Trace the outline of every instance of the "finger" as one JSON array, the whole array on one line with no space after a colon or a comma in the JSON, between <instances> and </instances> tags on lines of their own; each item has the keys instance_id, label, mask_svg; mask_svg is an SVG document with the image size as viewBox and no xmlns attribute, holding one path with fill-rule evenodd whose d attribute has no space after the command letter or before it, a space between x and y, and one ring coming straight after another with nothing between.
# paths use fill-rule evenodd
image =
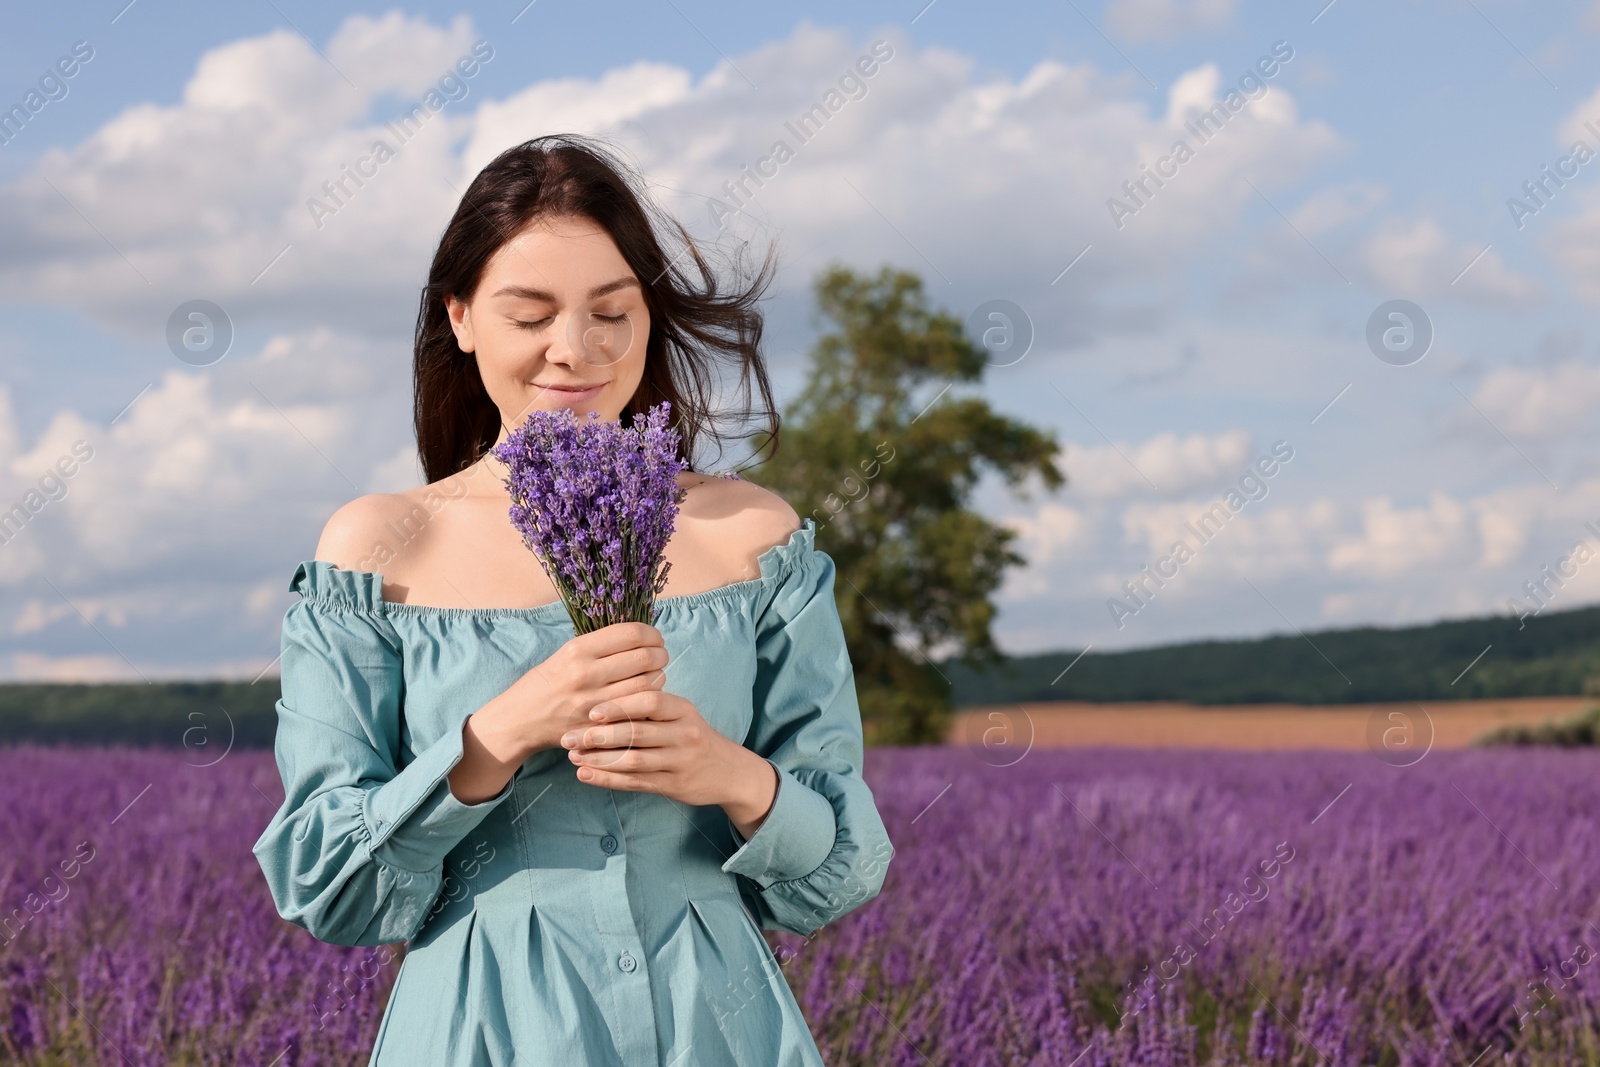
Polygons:
<instances>
[{"instance_id":1,"label":"finger","mask_svg":"<svg viewBox=\"0 0 1600 1067\"><path fill-rule=\"evenodd\" d=\"M596 705L590 712L590 718L598 723L634 720L672 721L683 717L694 706L684 697L661 690L652 689L619 697Z\"/></svg>"},{"instance_id":2,"label":"finger","mask_svg":"<svg viewBox=\"0 0 1600 1067\"><path fill-rule=\"evenodd\" d=\"M669 752L658 748L628 749L569 749L569 762L579 766L585 766L623 773L645 773L668 769Z\"/></svg>"},{"instance_id":3,"label":"finger","mask_svg":"<svg viewBox=\"0 0 1600 1067\"><path fill-rule=\"evenodd\" d=\"M661 723L645 720L622 720L611 724L569 731L560 739L564 747L583 750L594 749L642 748L660 747L667 740Z\"/></svg>"},{"instance_id":4,"label":"finger","mask_svg":"<svg viewBox=\"0 0 1600 1067\"><path fill-rule=\"evenodd\" d=\"M654 747L661 743L659 737L649 742L645 742L645 731L660 725L647 720L634 720L616 716L613 721L603 726L589 727L576 725L561 736L559 743L563 748L574 749L643 747Z\"/></svg>"},{"instance_id":5,"label":"finger","mask_svg":"<svg viewBox=\"0 0 1600 1067\"><path fill-rule=\"evenodd\" d=\"M664 671L670 659L670 655L663 644L644 644L625 648L594 659L597 684L604 685L628 679L641 674L652 674Z\"/></svg>"},{"instance_id":6,"label":"finger","mask_svg":"<svg viewBox=\"0 0 1600 1067\"><path fill-rule=\"evenodd\" d=\"M608 684L598 690L596 703L614 701L622 697L649 690L658 690L664 688L666 680L666 670L657 670L634 675Z\"/></svg>"},{"instance_id":7,"label":"finger","mask_svg":"<svg viewBox=\"0 0 1600 1067\"><path fill-rule=\"evenodd\" d=\"M660 788L655 782L653 777L611 771L590 767L580 767L577 772L578 778L587 784L623 791L660 793Z\"/></svg>"},{"instance_id":8,"label":"finger","mask_svg":"<svg viewBox=\"0 0 1600 1067\"><path fill-rule=\"evenodd\" d=\"M658 629L650 624L630 621L610 624L599 629L574 638L574 642L583 646L585 651L598 657L605 656L629 649L647 645L664 646L664 637Z\"/></svg>"}]
</instances>

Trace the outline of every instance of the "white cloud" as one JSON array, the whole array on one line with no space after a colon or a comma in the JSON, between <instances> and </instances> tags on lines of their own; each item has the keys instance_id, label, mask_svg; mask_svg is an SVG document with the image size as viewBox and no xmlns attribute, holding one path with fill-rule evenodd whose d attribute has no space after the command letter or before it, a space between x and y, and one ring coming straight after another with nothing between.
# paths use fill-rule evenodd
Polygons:
<instances>
[{"instance_id":1,"label":"white cloud","mask_svg":"<svg viewBox=\"0 0 1600 1067\"><path fill-rule=\"evenodd\" d=\"M1374 495L1343 503L1324 496L1303 504L1279 504L1269 498L1247 504L1198 555L1228 574L1272 578L1301 576L1321 570L1387 582L1403 577L1421 587L1440 584L1440 575L1449 574L1457 585L1465 578L1477 589L1479 612L1494 610L1499 589L1515 589L1505 568L1515 570L1536 538L1547 542L1552 530L1568 531L1574 537L1585 534L1582 524L1590 515L1600 516L1600 480L1591 479L1558 498L1545 485L1512 486L1466 497L1434 490L1425 503L1399 507L1389 495ZM1165 553L1186 522L1193 522L1213 500L1198 498L1180 502L1127 505L1121 513L1126 543L1146 546L1144 551ZM1508 581L1494 588L1485 607L1484 588L1500 574Z\"/></svg>"},{"instance_id":2,"label":"white cloud","mask_svg":"<svg viewBox=\"0 0 1600 1067\"><path fill-rule=\"evenodd\" d=\"M11 654L11 662L7 677L13 681L89 683L124 681L136 678L126 662L114 654L91 654L55 656L23 651L16 651Z\"/></svg>"},{"instance_id":3,"label":"white cloud","mask_svg":"<svg viewBox=\"0 0 1600 1067\"><path fill-rule=\"evenodd\" d=\"M11 633L18 636L40 631L60 620L77 618L77 612L82 611L82 617L93 623L98 621L110 626L126 625L126 614L117 606L98 599L78 598L71 603L58 599L54 603L47 603L38 599L29 599L21 608L11 627Z\"/></svg>"},{"instance_id":4,"label":"white cloud","mask_svg":"<svg viewBox=\"0 0 1600 1067\"><path fill-rule=\"evenodd\" d=\"M1600 553L1600 538L1587 525L1600 517L1600 479L1589 478L1565 488L1558 496L1542 484L1511 486L1461 498L1435 491L1426 505L1397 508L1387 496L1362 501L1360 528L1345 531L1329 546L1328 564L1334 570L1404 582L1398 589L1408 590L1415 603L1430 602L1435 614L1503 612L1512 596L1523 596L1524 582L1539 577L1542 566L1556 562L1580 538ZM1591 567L1560 592L1561 606L1576 606L1600 593L1600 567ZM1361 599L1371 603L1371 593L1362 593ZM1463 592L1471 606L1461 606ZM1399 591L1385 584L1384 591Z\"/></svg>"},{"instance_id":5,"label":"white cloud","mask_svg":"<svg viewBox=\"0 0 1600 1067\"><path fill-rule=\"evenodd\" d=\"M15 456L19 450L19 436L11 396L10 386L0 381L0 456Z\"/></svg>"},{"instance_id":6,"label":"white cloud","mask_svg":"<svg viewBox=\"0 0 1600 1067\"><path fill-rule=\"evenodd\" d=\"M1519 514L1480 506L1476 509L1477 529L1480 550L1479 565L1485 568L1499 568L1517 559L1527 545L1530 533L1527 513Z\"/></svg>"},{"instance_id":7,"label":"white cloud","mask_svg":"<svg viewBox=\"0 0 1600 1067\"><path fill-rule=\"evenodd\" d=\"M641 61L624 68L611 70L594 79L572 78L538 82L501 101L486 101L476 112L472 135L463 157L463 172L474 175L498 153L533 137L552 132L606 132L653 112L679 104L690 99L693 89L690 72L667 64ZM724 135L732 137L732 127Z\"/></svg>"},{"instance_id":8,"label":"white cloud","mask_svg":"<svg viewBox=\"0 0 1600 1067\"><path fill-rule=\"evenodd\" d=\"M1008 519L1006 524L1019 533L1026 547L1025 553L1031 564L1044 564L1086 546L1092 537L1089 520L1082 509L1047 501L1031 514L1019 514Z\"/></svg>"},{"instance_id":9,"label":"white cloud","mask_svg":"<svg viewBox=\"0 0 1600 1067\"><path fill-rule=\"evenodd\" d=\"M1578 296L1591 305L1600 305L1600 192L1593 189L1574 190L1578 212L1554 219L1550 232L1541 239L1540 248L1564 271Z\"/></svg>"},{"instance_id":10,"label":"white cloud","mask_svg":"<svg viewBox=\"0 0 1600 1067\"><path fill-rule=\"evenodd\" d=\"M303 333L271 336L255 357L216 364L214 375L225 380L230 391L257 391L277 403L309 401L327 402L358 399L388 387L401 387L410 369L411 352L400 344L376 343L362 336L344 333L319 325Z\"/></svg>"},{"instance_id":11,"label":"white cloud","mask_svg":"<svg viewBox=\"0 0 1600 1067\"><path fill-rule=\"evenodd\" d=\"M1600 304L1600 195L1592 188L1569 189L1557 187L1549 206L1560 213L1540 242L1541 250L1565 271L1579 297L1592 304ZM1554 140L1565 153L1581 140L1592 153L1600 154L1600 88L1573 109L1557 126ZM1544 209L1519 190L1516 195L1529 207L1542 214ZM1600 164L1592 155L1580 173L1580 177L1594 171ZM1591 29L1600 26L1596 19L1597 3L1587 17ZM1556 160L1546 161L1554 168ZM1571 204L1563 203L1570 196Z\"/></svg>"},{"instance_id":12,"label":"white cloud","mask_svg":"<svg viewBox=\"0 0 1600 1067\"><path fill-rule=\"evenodd\" d=\"M1231 23L1237 8L1237 0L1112 0L1106 11L1107 22L1112 30L1131 41L1170 41L1184 34L1199 30L1214 30Z\"/></svg>"},{"instance_id":13,"label":"white cloud","mask_svg":"<svg viewBox=\"0 0 1600 1067\"><path fill-rule=\"evenodd\" d=\"M83 683L174 680L191 681L198 675L192 666L165 668L143 664L136 671L128 661L113 653L93 653L58 655L18 650L9 655L9 670L0 671L0 676L16 682L58 682ZM228 659L206 662L205 677L243 681L273 678L277 672L268 670L272 665L270 655L254 659ZM93 635L94 631L84 627L86 633Z\"/></svg>"},{"instance_id":14,"label":"white cloud","mask_svg":"<svg viewBox=\"0 0 1600 1067\"><path fill-rule=\"evenodd\" d=\"M1526 308L1543 298L1542 288L1535 280L1514 273L1494 249L1485 252L1483 246L1453 241L1433 219L1418 219L1410 223L1391 218L1362 243L1358 254L1373 283L1396 297L1418 300L1454 298L1511 310Z\"/></svg>"},{"instance_id":15,"label":"white cloud","mask_svg":"<svg viewBox=\"0 0 1600 1067\"><path fill-rule=\"evenodd\" d=\"M1337 509L1328 501L1319 501L1302 507L1285 507L1272 500L1272 482L1267 480L1268 493L1219 524L1215 516L1205 527L1209 539L1195 551L1195 560L1183 567L1185 574L1204 572L1229 576L1293 573L1315 563L1315 542L1337 528ZM1141 558L1131 568L1125 565L1107 574L1107 587L1114 591L1138 566L1169 554L1175 541L1183 539L1194 549L1199 539L1187 527L1196 525L1219 501L1221 494L1173 502L1128 504L1120 513L1122 544L1135 547ZM1188 581L1177 584L1181 589L1189 585Z\"/></svg>"},{"instance_id":16,"label":"white cloud","mask_svg":"<svg viewBox=\"0 0 1600 1067\"><path fill-rule=\"evenodd\" d=\"M1556 143L1563 149L1568 149L1576 142L1581 140L1587 143L1592 151L1597 149L1597 142L1600 138L1586 124L1591 122L1600 127L1600 87L1575 108L1557 127ZM1600 11L1600 4L1595 8Z\"/></svg>"},{"instance_id":17,"label":"white cloud","mask_svg":"<svg viewBox=\"0 0 1600 1067\"><path fill-rule=\"evenodd\" d=\"M1361 536L1335 545L1329 554L1328 563L1335 571L1357 571L1379 577L1395 575L1417 567L1433 568L1461 562L1472 554L1474 528L1467 508L1444 493L1434 492L1426 508L1396 509L1387 497L1370 499L1362 503L1363 520Z\"/></svg>"},{"instance_id":18,"label":"white cloud","mask_svg":"<svg viewBox=\"0 0 1600 1067\"><path fill-rule=\"evenodd\" d=\"M1307 199L1290 215L1290 220L1296 229L1310 238L1332 230L1346 223L1363 218L1387 199L1387 190L1368 182L1352 182L1321 190Z\"/></svg>"},{"instance_id":19,"label":"white cloud","mask_svg":"<svg viewBox=\"0 0 1600 1067\"><path fill-rule=\"evenodd\" d=\"M419 97L449 73L461 79L460 69L453 69L455 63L470 52L476 38L470 16L458 14L447 28L392 10L377 18L357 13L346 18L325 48L331 62L366 94L394 93L410 98Z\"/></svg>"},{"instance_id":20,"label":"white cloud","mask_svg":"<svg viewBox=\"0 0 1600 1067\"><path fill-rule=\"evenodd\" d=\"M1488 372L1473 394L1473 402L1501 432L1518 437L1552 438L1594 426L1595 412L1600 411L1600 366L1576 361L1567 361L1548 368L1507 367Z\"/></svg>"},{"instance_id":21,"label":"white cloud","mask_svg":"<svg viewBox=\"0 0 1600 1067\"><path fill-rule=\"evenodd\" d=\"M416 447L409 443L401 446L392 456L374 465L368 479L368 491L376 493L395 493L422 486L423 482L420 460Z\"/></svg>"},{"instance_id":22,"label":"white cloud","mask_svg":"<svg viewBox=\"0 0 1600 1067\"><path fill-rule=\"evenodd\" d=\"M1236 477L1250 460L1251 435L1241 428L1217 434L1195 433L1182 437L1168 431L1137 445L1066 446L1065 469L1074 494L1092 498L1104 498L1149 493L1153 486L1162 493L1181 493Z\"/></svg>"}]
</instances>

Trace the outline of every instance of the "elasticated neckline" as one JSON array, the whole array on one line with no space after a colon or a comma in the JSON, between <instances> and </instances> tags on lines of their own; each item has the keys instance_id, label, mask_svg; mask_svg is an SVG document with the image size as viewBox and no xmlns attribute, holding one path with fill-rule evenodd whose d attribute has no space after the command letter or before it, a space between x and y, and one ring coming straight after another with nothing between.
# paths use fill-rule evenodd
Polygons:
<instances>
[{"instance_id":1,"label":"elasticated neckline","mask_svg":"<svg viewBox=\"0 0 1600 1067\"><path fill-rule=\"evenodd\" d=\"M304 599L357 611L394 616L473 617L513 617L537 621L568 621L567 610L560 600L530 607L467 608L391 602L382 599L382 572L345 569L323 560L307 560L299 563L290 581L289 591L299 593ZM763 585L779 578L815 551L816 521L807 515L786 542L769 547L758 558L760 576L695 593L657 598L656 603L664 612L701 603L751 594Z\"/></svg>"}]
</instances>

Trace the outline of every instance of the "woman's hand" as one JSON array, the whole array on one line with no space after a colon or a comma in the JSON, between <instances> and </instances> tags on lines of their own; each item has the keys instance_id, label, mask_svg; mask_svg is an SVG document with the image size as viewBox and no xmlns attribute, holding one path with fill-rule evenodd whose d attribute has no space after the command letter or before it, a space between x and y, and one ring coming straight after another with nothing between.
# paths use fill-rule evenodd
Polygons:
<instances>
[{"instance_id":1,"label":"woman's hand","mask_svg":"<svg viewBox=\"0 0 1600 1067\"><path fill-rule=\"evenodd\" d=\"M603 702L590 712L591 724L570 730L560 739L578 769L579 780L613 789L655 792L687 804L722 806L742 836L751 837L769 812L778 787L777 770L765 759L713 729L688 699L654 688Z\"/></svg>"},{"instance_id":2,"label":"woman's hand","mask_svg":"<svg viewBox=\"0 0 1600 1067\"><path fill-rule=\"evenodd\" d=\"M653 626L638 622L617 623L571 639L466 720L463 727L463 758L448 774L453 794L465 803L476 803L495 795L529 756L544 749L557 747L564 732L591 721L588 714L596 705L658 690L665 682L665 667L669 659L662 634Z\"/></svg>"}]
</instances>

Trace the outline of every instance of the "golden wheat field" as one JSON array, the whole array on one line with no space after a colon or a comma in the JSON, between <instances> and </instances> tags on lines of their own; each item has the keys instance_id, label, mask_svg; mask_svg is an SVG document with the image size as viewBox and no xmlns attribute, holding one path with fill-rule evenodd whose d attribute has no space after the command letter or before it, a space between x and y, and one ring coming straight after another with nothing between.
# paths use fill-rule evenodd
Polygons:
<instances>
[{"instance_id":1,"label":"golden wheat field","mask_svg":"<svg viewBox=\"0 0 1600 1067\"><path fill-rule=\"evenodd\" d=\"M1351 750L1380 745L1391 751L1405 747L1444 749L1464 747L1481 735L1507 724L1535 724L1576 714L1587 703L1584 697L1536 697L1458 701L1306 706L1289 704L1199 706L1173 702L1103 704L1075 702L1009 704L965 709L953 724L950 742L990 749L1040 747L1208 748L1246 750L1333 749Z\"/></svg>"}]
</instances>

